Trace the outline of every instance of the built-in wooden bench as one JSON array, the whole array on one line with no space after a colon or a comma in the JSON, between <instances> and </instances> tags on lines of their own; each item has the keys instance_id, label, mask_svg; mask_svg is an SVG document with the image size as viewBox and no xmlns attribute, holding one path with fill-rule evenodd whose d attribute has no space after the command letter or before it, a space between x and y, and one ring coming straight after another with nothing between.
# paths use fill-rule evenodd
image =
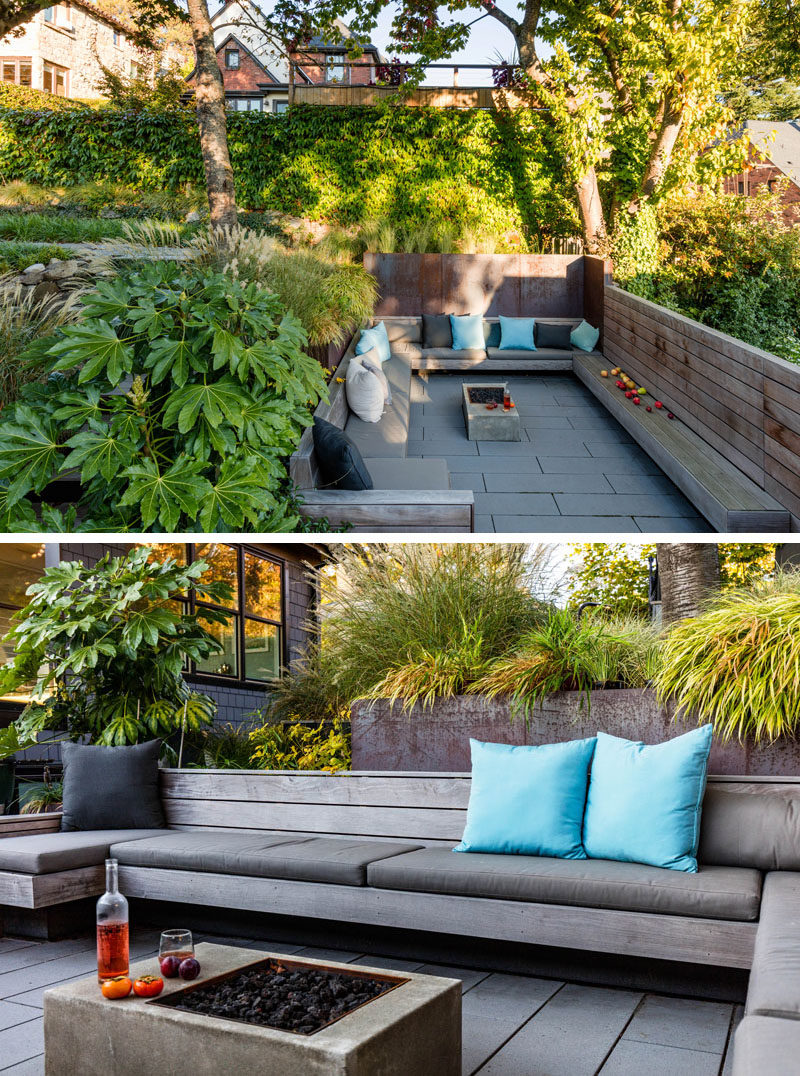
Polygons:
<instances>
[{"instance_id":1,"label":"built-in wooden bench","mask_svg":"<svg viewBox=\"0 0 800 1076\"><path fill-rule=\"evenodd\" d=\"M790 513L775 499L726 459L683 421L666 419L666 408L647 412L646 405L658 397L644 397L642 405L635 408L616 386L615 376L601 377L601 369L608 369L608 360L597 354L575 354L573 361L573 371L709 522L714 530L722 532L787 532L792 529Z\"/></svg>"}]
</instances>

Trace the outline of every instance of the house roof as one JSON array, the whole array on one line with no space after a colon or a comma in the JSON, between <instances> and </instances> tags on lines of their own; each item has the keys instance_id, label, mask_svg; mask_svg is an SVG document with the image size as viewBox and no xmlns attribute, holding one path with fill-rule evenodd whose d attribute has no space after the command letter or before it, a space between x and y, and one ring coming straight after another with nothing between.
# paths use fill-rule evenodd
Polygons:
<instances>
[{"instance_id":1,"label":"house roof","mask_svg":"<svg viewBox=\"0 0 800 1076\"><path fill-rule=\"evenodd\" d=\"M386 58L374 44L360 40L341 19L337 18L335 24L340 36L336 38L326 38L321 35L314 35L304 47L298 51L302 52L325 51L345 51L349 42L356 42L363 51L374 53L379 63L387 62ZM210 18L213 26L227 8L238 2L243 5L247 3L258 12L259 5L251 0L225 0Z\"/></svg>"},{"instance_id":2,"label":"house roof","mask_svg":"<svg viewBox=\"0 0 800 1076\"><path fill-rule=\"evenodd\" d=\"M95 17L124 32L131 33L135 32L136 28L132 23L124 21L103 11L98 5L88 0L73 0L76 6L80 7L88 11Z\"/></svg>"},{"instance_id":3,"label":"house roof","mask_svg":"<svg viewBox=\"0 0 800 1076\"><path fill-rule=\"evenodd\" d=\"M800 186L800 119L789 121L772 121L748 120L744 125L753 142L770 162L778 168L797 185Z\"/></svg>"}]
</instances>

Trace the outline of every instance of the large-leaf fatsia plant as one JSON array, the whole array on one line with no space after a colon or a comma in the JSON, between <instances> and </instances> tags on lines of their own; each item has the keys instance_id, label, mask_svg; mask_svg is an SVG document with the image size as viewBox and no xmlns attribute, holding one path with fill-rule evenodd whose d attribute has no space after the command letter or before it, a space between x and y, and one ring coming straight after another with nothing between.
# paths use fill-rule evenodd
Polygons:
<instances>
[{"instance_id":1,"label":"large-leaf fatsia plant","mask_svg":"<svg viewBox=\"0 0 800 1076\"><path fill-rule=\"evenodd\" d=\"M23 357L45 369L48 380L26 386L17 403L0 415L0 526L2 530L77 529L105 531L237 531L253 527L263 531L296 530L285 465L326 386L321 364L304 353L307 335L299 322L271 292L211 270L202 271L164 262L151 264L125 278L101 281L84 299L81 321L37 342ZM51 507L39 517L32 501L55 480L77 475L81 483L77 521L60 524Z\"/></svg>"},{"instance_id":2,"label":"large-leaf fatsia plant","mask_svg":"<svg viewBox=\"0 0 800 1076\"><path fill-rule=\"evenodd\" d=\"M130 744L185 729L197 730L212 721L216 705L209 696L189 689L183 675L187 660L200 661L220 651L220 645L182 601L209 566L202 559L185 566L173 559L155 560L147 547L139 547L120 557L106 556L93 567L74 560L47 568L42 578L28 589L29 604L14 614L11 629L4 641L15 648L15 657L0 670L0 692L6 693L34 680L33 700L14 724L0 735L0 751L6 737L21 747L35 741L37 734L47 729L73 739L89 737L90 742L108 745ZM229 602L232 593L227 583L203 579L203 596L213 602ZM203 621L225 624L228 616L219 610L203 607Z\"/></svg>"}]
</instances>

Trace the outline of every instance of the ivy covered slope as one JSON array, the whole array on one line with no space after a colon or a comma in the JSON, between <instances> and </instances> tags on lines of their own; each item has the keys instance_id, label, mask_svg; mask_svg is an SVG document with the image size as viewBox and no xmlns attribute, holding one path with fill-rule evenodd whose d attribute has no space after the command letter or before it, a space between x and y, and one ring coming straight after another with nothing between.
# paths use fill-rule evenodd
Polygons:
<instances>
[{"instance_id":1,"label":"ivy covered slope","mask_svg":"<svg viewBox=\"0 0 800 1076\"><path fill-rule=\"evenodd\" d=\"M266 209L345 224L377 217L412 225L438 216L460 226L497 232L514 229L539 235L573 235L577 227L572 193L552 144L553 135L536 113L520 110L513 113L425 108L331 107L300 106L281 118L259 113L228 114L229 143L239 206L251 210ZM110 179L140 188L179 191L185 184L202 185L203 173L194 112L187 109L126 111L107 108L44 112L23 108L3 109L0 101L0 170L5 178L57 186L81 181Z\"/></svg>"},{"instance_id":2,"label":"ivy covered slope","mask_svg":"<svg viewBox=\"0 0 800 1076\"><path fill-rule=\"evenodd\" d=\"M287 530L296 529L285 464L326 388L321 365L303 352L307 337L298 320L284 310L277 297L253 284L243 284L213 270L183 269L175 263L154 263L125 279L103 282L83 300L82 319L35 343L22 358L43 367L47 379L26 385L17 402L0 414L0 526L7 531L75 527L75 516L46 506L38 514L33 502L54 480L79 475L78 528L99 531Z\"/></svg>"}]
</instances>

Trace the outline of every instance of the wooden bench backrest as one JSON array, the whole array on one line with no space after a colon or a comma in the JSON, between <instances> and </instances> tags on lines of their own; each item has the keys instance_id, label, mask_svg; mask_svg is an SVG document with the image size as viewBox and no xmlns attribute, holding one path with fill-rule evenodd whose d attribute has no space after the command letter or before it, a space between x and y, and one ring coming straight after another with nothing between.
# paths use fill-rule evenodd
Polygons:
<instances>
[{"instance_id":1,"label":"wooden bench backrest","mask_svg":"<svg viewBox=\"0 0 800 1076\"><path fill-rule=\"evenodd\" d=\"M275 830L296 834L357 836L383 840L409 839L428 844L453 844L462 838L470 789L470 774L433 774L397 772L332 774L309 772L178 770L162 770L162 793L168 824L177 828ZM785 789L800 790L800 779L709 776L709 783L756 794L778 794Z\"/></svg>"}]
</instances>

